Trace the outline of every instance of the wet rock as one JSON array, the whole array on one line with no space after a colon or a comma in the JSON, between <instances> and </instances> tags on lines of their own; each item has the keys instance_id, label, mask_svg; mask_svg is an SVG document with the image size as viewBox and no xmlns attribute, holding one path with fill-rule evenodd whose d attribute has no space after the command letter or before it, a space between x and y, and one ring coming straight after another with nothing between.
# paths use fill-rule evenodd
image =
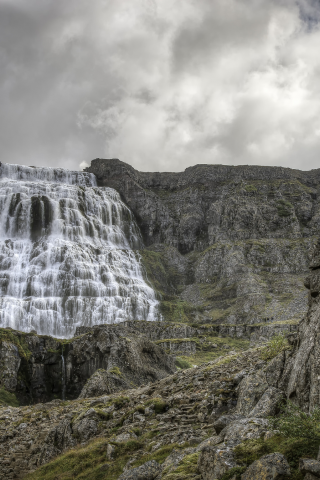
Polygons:
<instances>
[{"instance_id":1,"label":"wet rock","mask_svg":"<svg viewBox=\"0 0 320 480\"><path fill-rule=\"evenodd\" d=\"M122 474L117 480L154 480L161 472L162 468L154 459L136 468L127 471Z\"/></svg>"},{"instance_id":2,"label":"wet rock","mask_svg":"<svg viewBox=\"0 0 320 480\"><path fill-rule=\"evenodd\" d=\"M266 455L257 460L251 465L248 468L244 474L242 475L241 480L282 480L290 476L290 469L289 465L287 461L283 455L279 453L274 453L272 454Z\"/></svg>"}]
</instances>

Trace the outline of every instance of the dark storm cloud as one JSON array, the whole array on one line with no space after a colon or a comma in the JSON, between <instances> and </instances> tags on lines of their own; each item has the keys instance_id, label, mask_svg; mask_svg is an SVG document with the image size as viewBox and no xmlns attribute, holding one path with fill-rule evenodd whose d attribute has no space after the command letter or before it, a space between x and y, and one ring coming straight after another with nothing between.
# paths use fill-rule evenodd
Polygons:
<instances>
[{"instance_id":1,"label":"dark storm cloud","mask_svg":"<svg viewBox=\"0 0 320 480\"><path fill-rule=\"evenodd\" d=\"M190 0L175 2L168 0L93 0L43 0L0 0L0 138L1 160L6 162L75 168L95 157L118 157L142 170L181 170L195 163L263 164L291 166L304 169L317 167L320 150L320 61L318 53L320 38L320 6L318 0Z\"/></svg>"}]
</instances>

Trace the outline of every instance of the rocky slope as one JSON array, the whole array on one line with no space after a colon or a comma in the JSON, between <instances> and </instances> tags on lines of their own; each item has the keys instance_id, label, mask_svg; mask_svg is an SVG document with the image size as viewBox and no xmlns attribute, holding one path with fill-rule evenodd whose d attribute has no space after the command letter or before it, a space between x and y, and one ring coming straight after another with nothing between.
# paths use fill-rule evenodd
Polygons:
<instances>
[{"instance_id":1,"label":"rocky slope","mask_svg":"<svg viewBox=\"0 0 320 480\"><path fill-rule=\"evenodd\" d=\"M308 266L308 252L318 234L320 222L320 170L305 172L277 167L197 165L179 173L153 173L139 172L130 166L116 159L95 159L86 170L96 175L99 184L115 188L134 214L141 229L146 247L140 254L149 280L161 296L161 311L165 319L178 321L238 325L259 324L272 321L298 321L307 310L307 295L302 283Z\"/></svg>"},{"instance_id":2,"label":"rocky slope","mask_svg":"<svg viewBox=\"0 0 320 480\"><path fill-rule=\"evenodd\" d=\"M301 320L297 332L288 333L286 341L237 353L231 353L194 368L178 371L144 387L127 389L122 392L88 398L103 381L103 374L99 370L91 377L79 399L71 401L55 400L49 403L23 407L5 407L0 410L0 478L7 479L19 478L49 480L63 474L75 478L121 480L141 479L146 480L240 480L259 480L263 478L297 480L310 480L320 472L320 461L304 460L298 464L302 452L315 458L320 445L304 440L290 441L271 429L267 417L278 415L280 400L291 399L308 412L319 404L318 341L320 285L319 281L320 241L313 249L310 274L305 283L309 291L309 307L307 315ZM148 336L154 340L175 333L177 338L195 334L195 328L185 325L158 324L153 328L146 326L146 337L139 331L139 337L149 342ZM94 332L85 332L78 338L83 342L95 340ZM122 334L132 331L130 324L116 326ZM106 327L96 327L96 338L100 336ZM144 325L142 321L137 326L142 332Z\"/></svg>"}]
</instances>

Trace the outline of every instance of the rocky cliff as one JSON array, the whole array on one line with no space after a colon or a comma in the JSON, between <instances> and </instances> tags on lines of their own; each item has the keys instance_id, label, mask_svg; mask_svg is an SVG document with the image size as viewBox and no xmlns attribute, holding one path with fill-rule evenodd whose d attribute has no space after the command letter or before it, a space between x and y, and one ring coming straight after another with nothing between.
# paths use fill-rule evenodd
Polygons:
<instances>
[{"instance_id":1,"label":"rocky cliff","mask_svg":"<svg viewBox=\"0 0 320 480\"><path fill-rule=\"evenodd\" d=\"M302 283L308 266L308 252L318 233L320 224L320 169L307 172L278 167L205 165L197 165L179 173L155 173L139 172L129 165L116 159L95 159L86 170L96 175L99 185L115 188L134 214L141 229L146 247L140 254L149 280L161 296L161 306L163 317L170 320L196 322L214 322L218 324L257 324L273 321L298 321L307 310L307 295Z\"/></svg>"},{"instance_id":2,"label":"rocky cliff","mask_svg":"<svg viewBox=\"0 0 320 480\"><path fill-rule=\"evenodd\" d=\"M76 399L85 387L83 395L90 396L94 393L110 393L151 382L169 375L175 371L174 359L166 354L164 350L131 328L120 324L97 326L74 338L66 341L60 340L47 336L41 336L34 333L28 334L8 329L0 329L0 386L8 392L14 393L22 405L41 402L45 402L58 398ZM98 370L100 374L98 381L92 378L88 386L87 382ZM94 383L100 384L98 390Z\"/></svg>"}]
</instances>

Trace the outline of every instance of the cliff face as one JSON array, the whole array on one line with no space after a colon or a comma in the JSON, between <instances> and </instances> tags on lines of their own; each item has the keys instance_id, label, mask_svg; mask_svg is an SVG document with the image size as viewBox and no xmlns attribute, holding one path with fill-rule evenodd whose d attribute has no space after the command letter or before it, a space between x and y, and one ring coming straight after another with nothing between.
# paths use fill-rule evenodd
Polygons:
<instances>
[{"instance_id":1,"label":"cliff face","mask_svg":"<svg viewBox=\"0 0 320 480\"><path fill-rule=\"evenodd\" d=\"M15 393L21 404L44 402L57 398L64 398L73 399L78 397L86 383L97 370L106 371L102 375L106 382L105 393L109 393L163 378L175 371L174 359L170 357L159 347L141 335L137 335L133 329L120 325L97 326L90 329L69 341L61 341L48 336L39 336L35 334L27 334L9 329L0 329L0 387L4 387L9 392Z\"/></svg>"},{"instance_id":2,"label":"cliff face","mask_svg":"<svg viewBox=\"0 0 320 480\"><path fill-rule=\"evenodd\" d=\"M320 181L320 169L306 172L279 167L202 165L191 167L180 173L154 173L138 172L129 165L116 159L109 160L95 159L86 171L95 174L100 185L116 188L138 219L146 244L163 243L176 247L182 254L195 250L200 251L217 242L265 238L299 238L316 234L320 223L320 205L318 200Z\"/></svg>"},{"instance_id":3,"label":"cliff face","mask_svg":"<svg viewBox=\"0 0 320 480\"><path fill-rule=\"evenodd\" d=\"M278 167L203 165L191 167L180 173L153 173L139 172L130 166L116 159L109 160L95 159L86 170L96 175L99 185L115 188L121 195L136 217L144 237L146 248L141 254L150 281L162 296L162 312L165 318L180 320L184 318L194 321L213 321L217 323L239 324L298 320L307 310L307 295L302 283L308 264L308 251L318 234L320 223L320 169L306 172Z\"/></svg>"},{"instance_id":4,"label":"cliff face","mask_svg":"<svg viewBox=\"0 0 320 480\"><path fill-rule=\"evenodd\" d=\"M291 353L287 355L283 373L283 382L286 387L287 397L297 404L306 411L311 411L320 404L320 239L317 244L313 247L312 257L310 265L310 273L305 282L305 286L309 289L309 307L308 312L302 320L299 326L298 332L294 341L294 347Z\"/></svg>"}]
</instances>

